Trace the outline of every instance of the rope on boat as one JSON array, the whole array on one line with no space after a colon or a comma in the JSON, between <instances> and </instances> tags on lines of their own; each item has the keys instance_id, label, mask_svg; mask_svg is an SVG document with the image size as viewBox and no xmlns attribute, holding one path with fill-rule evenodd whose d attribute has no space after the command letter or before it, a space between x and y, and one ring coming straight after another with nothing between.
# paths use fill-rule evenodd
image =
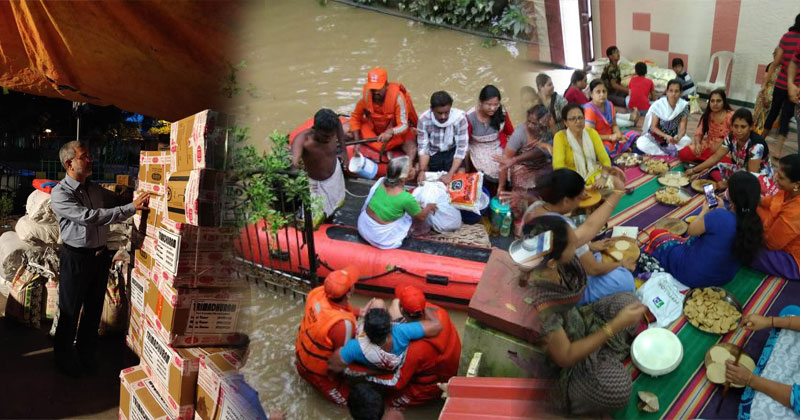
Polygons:
<instances>
[{"instance_id":1,"label":"rope on boat","mask_svg":"<svg viewBox=\"0 0 800 420\"><path fill-rule=\"evenodd\" d=\"M420 275L398 266L394 266L392 269L376 275L365 277L359 277L358 282L364 282L374 280L391 274L397 272L415 277L423 280L427 280L427 276ZM330 271L335 271L335 269L333 268L323 260L317 256L317 259L320 264L321 265ZM453 280L448 278L448 283L469 285L474 283L466 281Z\"/></svg>"}]
</instances>

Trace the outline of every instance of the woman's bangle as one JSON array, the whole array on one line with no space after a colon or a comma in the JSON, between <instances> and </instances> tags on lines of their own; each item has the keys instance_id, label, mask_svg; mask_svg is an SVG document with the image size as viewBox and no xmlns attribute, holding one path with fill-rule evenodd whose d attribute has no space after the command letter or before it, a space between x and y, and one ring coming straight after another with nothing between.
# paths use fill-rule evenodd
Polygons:
<instances>
[{"instance_id":1,"label":"woman's bangle","mask_svg":"<svg viewBox=\"0 0 800 420\"><path fill-rule=\"evenodd\" d=\"M609 339L613 338L615 334L613 331L613 330L607 323L605 324L604 324L602 328L604 332L605 332Z\"/></svg>"}]
</instances>

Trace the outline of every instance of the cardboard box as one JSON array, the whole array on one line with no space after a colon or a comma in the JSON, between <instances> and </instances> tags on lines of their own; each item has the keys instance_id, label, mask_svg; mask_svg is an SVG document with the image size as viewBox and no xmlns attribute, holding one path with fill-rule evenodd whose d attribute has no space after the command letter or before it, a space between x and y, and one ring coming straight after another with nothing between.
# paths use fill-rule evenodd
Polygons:
<instances>
[{"instance_id":1,"label":"cardboard box","mask_svg":"<svg viewBox=\"0 0 800 420\"><path fill-rule=\"evenodd\" d=\"M227 374L234 373L238 373L240 368L244 366L245 361L228 355L218 353L202 356L199 361L199 365L198 380L196 394L196 412L200 419L207 420L212 420L218 410L222 378Z\"/></svg>"},{"instance_id":2,"label":"cardboard box","mask_svg":"<svg viewBox=\"0 0 800 420\"><path fill-rule=\"evenodd\" d=\"M247 288L241 287L226 289L202 289L172 288L165 282L159 282L151 277L145 293L145 318L154 328L166 343L174 347L242 345L246 340L246 336L237 332L241 330L239 313L249 297Z\"/></svg>"},{"instance_id":3,"label":"cardboard box","mask_svg":"<svg viewBox=\"0 0 800 420\"><path fill-rule=\"evenodd\" d=\"M166 344L154 329L149 325L145 325L142 352L142 365L153 382L160 395L166 402L168 413L177 419L192 419L194 414L195 392L197 385L200 357L217 354L240 360L245 360L247 353L247 345L235 348L212 347L174 348Z\"/></svg>"},{"instance_id":4,"label":"cardboard box","mask_svg":"<svg viewBox=\"0 0 800 420\"><path fill-rule=\"evenodd\" d=\"M119 174L117 175L116 176L116 184L119 185L130 187L135 187L135 183L133 177L127 174Z\"/></svg>"},{"instance_id":5,"label":"cardboard box","mask_svg":"<svg viewBox=\"0 0 800 420\"><path fill-rule=\"evenodd\" d=\"M242 374L232 372L212 372L205 377L213 377L213 383L201 385L199 380L197 391L198 397L196 411L196 418L207 420L247 419L266 420L266 415L258 397L258 393L249 385L245 381ZM213 388L210 392L207 388L209 386Z\"/></svg>"},{"instance_id":6,"label":"cardboard box","mask_svg":"<svg viewBox=\"0 0 800 420\"><path fill-rule=\"evenodd\" d=\"M121 384L120 389L120 396L119 417L126 419L171 420L170 416L167 414L165 402L159 396L153 384L141 366L135 366L137 367L127 368L120 373Z\"/></svg>"},{"instance_id":7,"label":"cardboard box","mask_svg":"<svg viewBox=\"0 0 800 420\"><path fill-rule=\"evenodd\" d=\"M139 181L138 190L159 195L165 194L166 182L172 167L170 153L166 152L146 151L142 151L140 155L139 172L138 179Z\"/></svg>"},{"instance_id":8,"label":"cardboard box","mask_svg":"<svg viewBox=\"0 0 800 420\"><path fill-rule=\"evenodd\" d=\"M144 315L132 306L131 307L128 331L126 338L126 344L136 355L141 357L142 353L142 335L144 327Z\"/></svg>"},{"instance_id":9,"label":"cardboard box","mask_svg":"<svg viewBox=\"0 0 800 420\"><path fill-rule=\"evenodd\" d=\"M164 282L174 288L200 288L233 287L241 285L242 281L237 274L237 269L234 264L233 254L229 252L205 252L185 255L180 259L175 273L165 268L157 262L153 265L153 275L159 283Z\"/></svg>"},{"instance_id":10,"label":"cardboard box","mask_svg":"<svg viewBox=\"0 0 800 420\"><path fill-rule=\"evenodd\" d=\"M170 131L170 149L172 153L172 163L176 171L188 171L196 169L212 169L223 170L227 169L226 164L230 128L234 123L233 118L225 114L210 110L206 110L172 123Z\"/></svg>"},{"instance_id":11,"label":"cardboard box","mask_svg":"<svg viewBox=\"0 0 800 420\"><path fill-rule=\"evenodd\" d=\"M231 250L234 245L234 240L239 232L236 228L231 226L219 227L201 227L178 222L165 218L162 221L162 227L171 232L181 237L181 252L210 251L214 251Z\"/></svg>"},{"instance_id":12,"label":"cardboard box","mask_svg":"<svg viewBox=\"0 0 800 420\"><path fill-rule=\"evenodd\" d=\"M224 193L224 181L225 173L221 171L209 170L192 170L194 171L176 172L171 174L167 183L167 215L169 219L175 222L207 227L220 227L222 222L223 206L225 200Z\"/></svg>"},{"instance_id":13,"label":"cardboard box","mask_svg":"<svg viewBox=\"0 0 800 420\"><path fill-rule=\"evenodd\" d=\"M142 249L136 249L134 252L135 258L134 267L144 278L149 277L155 263L154 254L151 254Z\"/></svg>"}]
</instances>

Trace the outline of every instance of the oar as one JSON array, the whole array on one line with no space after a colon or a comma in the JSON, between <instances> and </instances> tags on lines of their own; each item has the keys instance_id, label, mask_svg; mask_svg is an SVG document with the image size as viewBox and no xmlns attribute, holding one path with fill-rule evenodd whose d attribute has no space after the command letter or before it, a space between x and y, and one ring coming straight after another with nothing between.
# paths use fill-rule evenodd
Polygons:
<instances>
[{"instance_id":1,"label":"oar","mask_svg":"<svg viewBox=\"0 0 800 420\"><path fill-rule=\"evenodd\" d=\"M726 380L722 394L718 404L716 408L716 413L719 413L720 410L723 402L729 389L731 384L730 381ZM739 352L736 357L735 360L734 364L738 366L740 358L744 352L744 348L740 348Z\"/></svg>"}]
</instances>

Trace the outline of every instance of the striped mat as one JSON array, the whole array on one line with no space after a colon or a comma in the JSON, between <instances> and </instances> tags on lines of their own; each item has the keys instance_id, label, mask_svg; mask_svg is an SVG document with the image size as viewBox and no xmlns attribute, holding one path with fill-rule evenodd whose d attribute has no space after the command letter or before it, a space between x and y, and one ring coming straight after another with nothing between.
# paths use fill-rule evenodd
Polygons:
<instances>
[{"instance_id":1,"label":"striped mat","mask_svg":"<svg viewBox=\"0 0 800 420\"><path fill-rule=\"evenodd\" d=\"M682 317L667 328L675 333L684 345L684 355L680 367L668 375L655 378L640 373L628 359L624 362L630 370L634 381L634 390L629 406L613 414L616 419L669 419L682 418L727 419L736 417L742 389L731 389L719 412L715 411L721 392L721 387L710 383L706 378L703 362L707 350L715 344L722 341L744 346L745 350L753 359L757 361L768 335L767 330L754 333L740 330L721 336L702 332L694 327ZM642 173L638 168L630 168L625 172L628 179L627 187L635 187L634 193L623 198L609 221L609 226L636 226L640 228L639 242L645 241L656 222L664 217L685 218L699 213L704 200L703 194L696 194L682 207L670 206L656 202L653 195L660 186L654 176ZM783 307L789 304L792 296L797 296L800 291L800 283L789 283L784 279L771 277L744 267L725 288L744 304L745 313L777 315ZM658 413L644 413L637 409L637 391L649 391L658 395L661 409ZM671 161L671 170L681 170L677 161Z\"/></svg>"}]
</instances>

